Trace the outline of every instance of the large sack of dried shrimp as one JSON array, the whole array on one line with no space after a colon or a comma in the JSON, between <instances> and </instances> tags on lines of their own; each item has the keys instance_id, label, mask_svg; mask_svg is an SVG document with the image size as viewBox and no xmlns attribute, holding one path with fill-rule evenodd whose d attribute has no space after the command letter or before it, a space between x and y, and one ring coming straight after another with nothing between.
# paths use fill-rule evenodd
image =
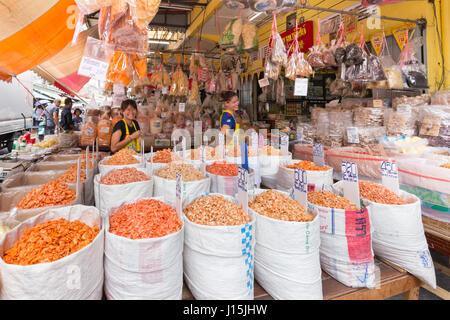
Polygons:
<instances>
[{"instance_id":1,"label":"large sack of dried shrimp","mask_svg":"<svg viewBox=\"0 0 450 320\"><path fill-rule=\"evenodd\" d=\"M317 214L308 213L305 208L286 193L274 190L266 190L258 189L249 197L254 198L249 203L249 210L256 216L255 278L258 282L273 298L283 300L323 300L319 250L320 244L320 220Z\"/></svg>"},{"instance_id":2,"label":"large sack of dried shrimp","mask_svg":"<svg viewBox=\"0 0 450 320\"><path fill-rule=\"evenodd\" d=\"M103 294L103 267L104 233L99 212L96 208L89 206L78 205L55 209L47 209L41 214L23 222L7 233L0 243L0 276L2 283L0 287L0 299L16 299L34 300L38 299L53 300L76 300L101 299ZM27 250L27 255L21 255L19 250ZM37 256L30 256L33 252ZM39 249L39 245L45 247Z\"/></svg>"}]
</instances>

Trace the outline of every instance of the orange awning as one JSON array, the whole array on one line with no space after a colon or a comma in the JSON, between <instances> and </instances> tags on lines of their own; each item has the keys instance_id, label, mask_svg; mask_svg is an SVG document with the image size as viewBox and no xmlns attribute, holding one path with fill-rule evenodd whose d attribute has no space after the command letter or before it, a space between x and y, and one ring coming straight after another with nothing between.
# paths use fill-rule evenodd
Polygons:
<instances>
[{"instance_id":1,"label":"orange awning","mask_svg":"<svg viewBox=\"0 0 450 320\"><path fill-rule=\"evenodd\" d=\"M17 75L47 61L49 59L53 57L70 43L74 33L78 15L78 11L74 0L3 0L0 5L0 19L1 23L0 34L0 80L7 80L11 78L10 74Z\"/></svg>"}]
</instances>

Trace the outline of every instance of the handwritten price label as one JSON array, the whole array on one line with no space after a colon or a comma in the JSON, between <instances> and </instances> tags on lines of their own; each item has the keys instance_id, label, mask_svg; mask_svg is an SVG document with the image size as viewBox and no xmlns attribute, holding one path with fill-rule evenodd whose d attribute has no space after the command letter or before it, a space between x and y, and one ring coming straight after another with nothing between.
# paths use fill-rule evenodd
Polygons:
<instances>
[{"instance_id":1,"label":"handwritten price label","mask_svg":"<svg viewBox=\"0 0 450 320\"><path fill-rule=\"evenodd\" d=\"M347 131L348 143L358 143L360 142L359 137L358 128L356 127L347 127Z\"/></svg>"},{"instance_id":2,"label":"handwritten price label","mask_svg":"<svg viewBox=\"0 0 450 320\"><path fill-rule=\"evenodd\" d=\"M239 167L238 176L238 197L239 205L243 208L244 212L248 213L248 171L242 167Z\"/></svg>"},{"instance_id":3,"label":"handwritten price label","mask_svg":"<svg viewBox=\"0 0 450 320\"><path fill-rule=\"evenodd\" d=\"M167 86L162 88L162 93L163 95L167 95L168 93L168 87Z\"/></svg>"},{"instance_id":4,"label":"handwritten price label","mask_svg":"<svg viewBox=\"0 0 450 320\"><path fill-rule=\"evenodd\" d=\"M317 165L322 167L326 167L325 166L324 152L323 145L319 143L314 143L313 146L313 162Z\"/></svg>"},{"instance_id":5,"label":"handwritten price label","mask_svg":"<svg viewBox=\"0 0 450 320\"><path fill-rule=\"evenodd\" d=\"M289 142L289 138L288 134L282 133L280 133L280 148L283 155L288 155Z\"/></svg>"},{"instance_id":6,"label":"handwritten price label","mask_svg":"<svg viewBox=\"0 0 450 320\"><path fill-rule=\"evenodd\" d=\"M307 208L307 191L308 187L307 176L307 172L301 169L295 167L294 172L294 197L296 201L306 208Z\"/></svg>"},{"instance_id":7,"label":"handwritten price label","mask_svg":"<svg viewBox=\"0 0 450 320\"><path fill-rule=\"evenodd\" d=\"M344 161L342 161L342 178L344 182L343 184L344 188L344 196L348 199L360 209L360 195L359 190L358 175L357 166L355 163Z\"/></svg>"},{"instance_id":8,"label":"handwritten price label","mask_svg":"<svg viewBox=\"0 0 450 320\"><path fill-rule=\"evenodd\" d=\"M393 161L383 161L381 165L382 179L382 184L387 188L398 195L399 193L399 189L398 168L397 163Z\"/></svg>"},{"instance_id":9,"label":"handwritten price label","mask_svg":"<svg viewBox=\"0 0 450 320\"><path fill-rule=\"evenodd\" d=\"M179 112L185 112L185 105L187 104L183 103L179 103Z\"/></svg>"}]
</instances>

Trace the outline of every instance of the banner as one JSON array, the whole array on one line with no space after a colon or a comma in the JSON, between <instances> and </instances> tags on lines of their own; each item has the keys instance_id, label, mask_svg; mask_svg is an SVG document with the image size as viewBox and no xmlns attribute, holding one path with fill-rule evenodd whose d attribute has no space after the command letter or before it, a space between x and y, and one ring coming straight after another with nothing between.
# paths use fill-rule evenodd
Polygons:
<instances>
[{"instance_id":1,"label":"banner","mask_svg":"<svg viewBox=\"0 0 450 320\"><path fill-rule=\"evenodd\" d=\"M401 51L403 51L403 49L407 41L408 27L405 25L403 25L393 29L393 35Z\"/></svg>"},{"instance_id":2,"label":"banner","mask_svg":"<svg viewBox=\"0 0 450 320\"><path fill-rule=\"evenodd\" d=\"M377 33L373 35L372 36L370 40L373 47L375 51L377 56L380 54L381 49L383 45L383 33Z\"/></svg>"},{"instance_id":3,"label":"banner","mask_svg":"<svg viewBox=\"0 0 450 320\"><path fill-rule=\"evenodd\" d=\"M314 45L313 21L306 21L298 26L298 40L299 48L300 52L306 52ZM290 50L289 49L294 40L295 34L295 27L294 27L280 34L281 38L282 38L286 48L286 50Z\"/></svg>"}]
</instances>

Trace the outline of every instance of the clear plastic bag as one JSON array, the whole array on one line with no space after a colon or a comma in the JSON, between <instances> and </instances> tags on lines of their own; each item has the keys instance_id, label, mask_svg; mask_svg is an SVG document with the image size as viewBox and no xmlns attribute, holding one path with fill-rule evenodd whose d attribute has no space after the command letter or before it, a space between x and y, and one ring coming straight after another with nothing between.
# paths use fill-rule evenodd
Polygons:
<instances>
[{"instance_id":1,"label":"clear plastic bag","mask_svg":"<svg viewBox=\"0 0 450 320\"><path fill-rule=\"evenodd\" d=\"M247 0L224 0L222 1L225 6L230 9L244 9L249 7L249 5Z\"/></svg>"},{"instance_id":2,"label":"clear plastic bag","mask_svg":"<svg viewBox=\"0 0 450 320\"><path fill-rule=\"evenodd\" d=\"M288 62L285 71L285 77L286 77L291 80L295 81L296 76L297 72L297 65L296 67L297 56L293 53L288 60Z\"/></svg>"},{"instance_id":3,"label":"clear plastic bag","mask_svg":"<svg viewBox=\"0 0 450 320\"><path fill-rule=\"evenodd\" d=\"M335 40L332 40L332 43L330 48L326 48L324 45L322 52L323 54L323 63L327 66L337 66L336 61L334 56L335 44Z\"/></svg>"},{"instance_id":4,"label":"clear plastic bag","mask_svg":"<svg viewBox=\"0 0 450 320\"><path fill-rule=\"evenodd\" d=\"M154 18L158 11L161 0L126 0L130 7L130 11L134 22L137 27L142 30L146 30L147 26Z\"/></svg>"},{"instance_id":5,"label":"clear plastic bag","mask_svg":"<svg viewBox=\"0 0 450 320\"><path fill-rule=\"evenodd\" d=\"M221 36L219 43L222 48L238 47L236 46L238 46L242 31L242 20L239 18L234 18L236 19L231 19L226 26Z\"/></svg>"},{"instance_id":6,"label":"clear plastic bag","mask_svg":"<svg viewBox=\"0 0 450 320\"><path fill-rule=\"evenodd\" d=\"M400 58L399 65L405 77L406 83L408 87L413 88L428 88L428 82L426 74L426 69L424 65L416 58L416 53L419 49L423 42L422 37L416 38L409 42L408 31L407 34L407 42Z\"/></svg>"},{"instance_id":7,"label":"clear plastic bag","mask_svg":"<svg viewBox=\"0 0 450 320\"><path fill-rule=\"evenodd\" d=\"M310 48L310 52L307 57L306 60L312 68L322 68L326 66L323 59L324 58L320 46L316 45Z\"/></svg>"},{"instance_id":8,"label":"clear plastic bag","mask_svg":"<svg viewBox=\"0 0 450 320\"><path fill-rule=\"evenodd\" d=\"M114 46L110 44L105 43L92 37L88 37L84 48L83 55L78 72L78 74L96 79L102 81L106 80L107 67L109 64L114 53ZM100 65L105 67L103 68L91 68L92 65Z\"/></svg>"},{"instance_id":9,"label":"clear plastic bag","mask_svg":"<svg viewBox=\"0 0 450 320\"><path fill-rule=\"evenodd\" d=\"M419 118L419 136L427 139L430 146L437 147L446 147L450 146L450 105L431 105L429 106L423 106L420 111Z\"/></svg>"},{"instance_id":10,"label":"clear plastic bag","mask_svg":"<svg viewBox=\"0 0 450 320\"><path fill-rule=\"evenodd\" d=\"M283 66L287 65L287 54L285 46L283 41L279 33L277 31L274 35L273 41L273 45L271 53L271 62L278 65Z\"/></svg>"},{"instance_id":11,"label":"clear plastic bag","mask_svg":"<svg viewBox=\"0 0 450 320\"><path fill-rule=\"evenodd\" d=\"M266 63L265 72L265 76L266 78L275 80L279 78L278 77L281 71L281 65L274 64L270 59L267 59Z\"/></svg>"},{"instance_id":12,"label":"clear plastic bag","mask_svg":"<svg viewBox=\"0 0 450 320\"><path fill-rule=\"evenodd\" d=\"M196 80L193 80L191 84L191 89L190 93L189 98L187 101L187 104L194 105L196 105L197 104L199 99L200 99L198 83Z\"/></svg>"},{"instance_id":13,"label":"clear plastic bag","mask_svg":"<svg viewBox=\"0 0 450 320\"><path fill-rule=\"evenodd\" d=\"M258 41L257 30L256 26L247 21L243 24L242 31L243 49L247 51L253 51L258 50Z\"/></svg>"},{"instance_id":14,"label":"clear plastic bag","mask_svg":"<svg viewBox=\"0 0 450 320\"><path fill-rule=\"evenodd\" d=\"M130 66L131 64L129 55L123 52L119 51L115 51L111 59L108 67L106 79L115 84L120 83L122 84L127 87L131 80L130 75Z\"/></svg>"},{"instance_id":15,"label":"clear plastic bag","mask_svg":"<svg viewBox=\"0 0 450 320\"><path fill-rule=\"evenodd\" d=\"M349 67L353 65L357 65L363 63L364 58L363 55L363 51L361 47L357 44L356 43L352 43L346 47L345 63L347 67Z\"/></svg>"}]
</instances>

